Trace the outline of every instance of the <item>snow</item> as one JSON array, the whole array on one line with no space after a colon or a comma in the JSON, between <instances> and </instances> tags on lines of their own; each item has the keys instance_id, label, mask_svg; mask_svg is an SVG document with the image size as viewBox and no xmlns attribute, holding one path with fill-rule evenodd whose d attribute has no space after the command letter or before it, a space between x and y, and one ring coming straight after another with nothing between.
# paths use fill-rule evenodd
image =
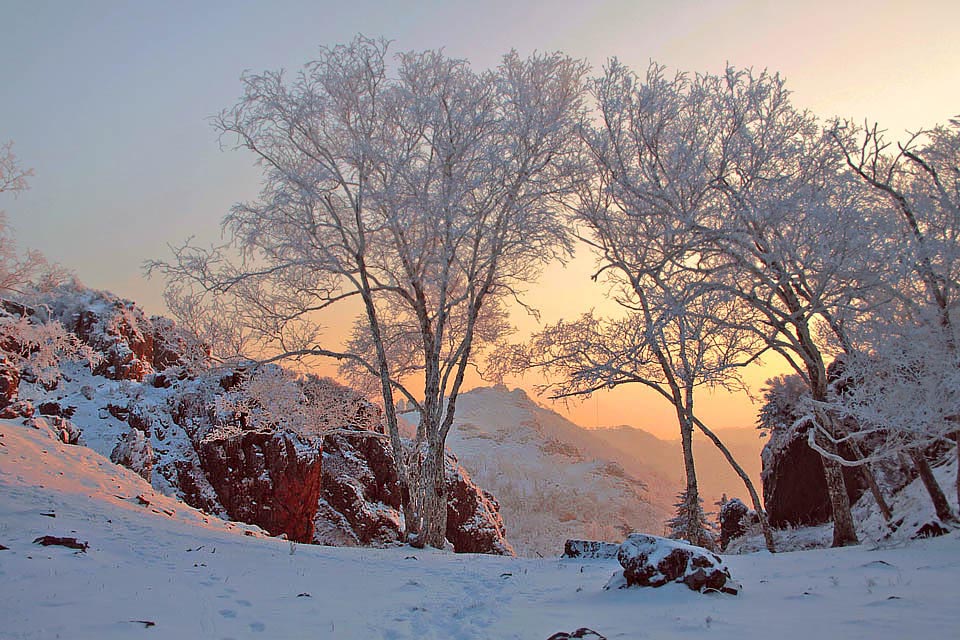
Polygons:
<instances>
[{"instance_id":1,"label":"snow","mask_svg":"<svg viewBox=\"0 0 960 640\"><path fill-rule=\"evenodd\" d=\"M603 586L620 565L614 560L504 558L397 548L379 549L319 547L263 537L254 527L221 521L157 493L136 474L113 464L89 448L60 444L48 432L0 421L0 544L9 548L0 552L0 638L163 638L497 638L545 639L555 632L590 627L608 638L754 638L774 635L780 639L944 637L960 627L956 577L960 568L959 534L884 547L868 546L776 554L762 552L724 558L733 576L744 588L739 596L700 595L682 586L604 591ZM31 542L42 535L71 536L91 545L86 552ZM151 503L139 504L138 494Z\"/></svg>"}]
</instances>

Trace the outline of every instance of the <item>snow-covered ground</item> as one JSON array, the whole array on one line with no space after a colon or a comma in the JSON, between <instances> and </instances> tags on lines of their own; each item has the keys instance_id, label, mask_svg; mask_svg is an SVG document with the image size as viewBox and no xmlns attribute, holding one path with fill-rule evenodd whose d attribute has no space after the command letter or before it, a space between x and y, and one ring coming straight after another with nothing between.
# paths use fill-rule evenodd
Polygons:
<instances>
[{"instance_id":1,"label":"snow-covered ground","mask_svg":"<svg viewBox=\"0 0 960 640\"><path fill-rule=\"evenodd\" d=\"M675 584L659 589L601 590L618 565L616 561L501 558L396 548L386 549L332 548L300 545L262 536L253 527L220 521L157 493L137 475L114 465L87 447L62 445L45 433L13 423L0 423L0 544L9 548L0 552L0 638L249 638L497 638L544 639L556 632L589 627L609 638L872 638L954 637L960 627L957 576L960 572L960 538L958 534L883 548L873 546L776 554L756 553L724 558L743 590L740 596L701 595ZM90 544L86 552L32 543L43 535L68 536Z\"/></svg>"}]
</instances>

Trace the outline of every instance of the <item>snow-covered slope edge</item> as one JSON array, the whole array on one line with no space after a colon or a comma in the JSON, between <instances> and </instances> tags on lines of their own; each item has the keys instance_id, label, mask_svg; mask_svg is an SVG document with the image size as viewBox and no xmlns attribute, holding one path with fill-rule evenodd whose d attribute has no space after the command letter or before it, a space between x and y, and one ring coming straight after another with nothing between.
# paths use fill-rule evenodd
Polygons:
<instances>
[{"instance_id":1,"label":"snow-covered slope edge","mask_svg":"<svg viewBox=\"0 0 960 640\"><path fill-rule=\"evenodd\" d=\"M960 546L957 534L875 551L862 547L771 555L764 553L727 557L729 569L744 588L739 596L703 596L676 584L657 589L601 590L617 566L616 561L540 560L452 554L408 549L327 548L239 534L248 528L210 518L164 496L152 496L161 512L115 496L151 491L145 482L85 448L59 444L45 434L17 424L0 423L0 543L8 548L0 552L0 638L34 639L67 638L110 640L148 635L153 638L262 637L289 639L312 637L388 639L459 638L545 639L556 632L589 627L609 638L709 638L738 640L774 636L781 639L945 637L960 626L960 611L954 606ZM41 535L71 535L91 544L84 554L58 546L42 547L31 541Z\"/></svg>"}]
</instances>

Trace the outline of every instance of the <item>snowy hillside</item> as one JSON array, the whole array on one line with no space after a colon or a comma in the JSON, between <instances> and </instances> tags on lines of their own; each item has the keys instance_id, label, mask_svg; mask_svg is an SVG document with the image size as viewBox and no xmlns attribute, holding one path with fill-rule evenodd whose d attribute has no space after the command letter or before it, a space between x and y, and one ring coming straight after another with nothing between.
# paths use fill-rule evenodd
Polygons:
<instances>
[{"instance_id":1,"label":"snowy hillside","mask_svg":"<svg viewBox=\"0 0 960 640\"><path fill-rule=\"evenodd\" d=\"M174 500L152 493L147 482L84 447L63 445L46 432L3 421L0 432L0 639L222 638L229 637L388 639L546 639L556 632L588 627L608 638L782 638L870 638L876 640L947 636L960 626L960 611L956 607L956 576L960 566L960 538L957 534L878 549L865 546L770 555L762 553L724 558L743 589L739 596L701 595L682 586L605 591L601 588L619 566L615 560L521 559L400 549L325 548L260 537L253 528L210 518ZM89 545L85 551L33 543L44 535L73 537Z\"/></svg>"},{"instance_id":2,"label":"snowy hillside","mask_svg":"<svg viewBox=\"0 0 960 640\"><path fill-rule=\"evenodd\" d=\"M622 425L616 427L596 429L595 434L621 450L625 456L635 457L673 482L678 493L684 485L684 475L680 439L663 440L642 429ZM699 487L708 511L722 494L747 498L747 494L742 481L713 443L699 433L694 433L694 455ZM728 448L738 462L750 476L758 490L761 485L760 478L761 462L760 453L763 443L757 428L741 429L722 429L715 432Z\"/></svg>"},{"instance_id":3,"label":"snowy hillside","mask_svg":"<svg viewBox=\"0 0 960 640\"><path fill-rule=\"evenodd\" d=\"M664 521L669 518L676 486L637 457L625 455L592 431L583 429L556 413L540 406L519 389L509 391L503 387L473 389L459 397L455 423L446 444L476 481L497 496L511 542L519 555L559 555L567 538L619 540L632 530L662 534Z\"/></svg>"}]
</instances>

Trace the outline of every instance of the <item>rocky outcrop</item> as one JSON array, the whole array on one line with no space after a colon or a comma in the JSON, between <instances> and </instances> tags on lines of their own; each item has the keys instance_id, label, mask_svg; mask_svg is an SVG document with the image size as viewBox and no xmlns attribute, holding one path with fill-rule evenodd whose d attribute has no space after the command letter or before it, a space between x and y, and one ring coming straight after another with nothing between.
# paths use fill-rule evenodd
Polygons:
<instances>
[{"instance_id":1,"label":"rocky outcrop","mask_svg":"<svg viewBox=\"0 0 960 640\"><path fill-rule=\"evenodd\" d=\"M323 437L323 488L317 513L314 541L321 544L342 545L385 545L400 539L402 527L400 512L401 504L397 469L388 443L375 431L354 426L341 430L347 432Z\"/></svg>"},{"instance_id":2,"label":"rocky outcrop","mask_svg":"<svg viewBox=\"0 0 960 640\"><path fill-rule=\"evenodd\" d=\"M337 434L325 436L323 442L323 488L315 519L314 540L318 544L343 545L370 545L381 546L400 541L403 533L399 476L389 442L373 427L380 422L367 420L355 425L340 429ZM513 551L505 537L505 528L495 498L476 485L452 456L448 456L446 462L446 478L448 501L446 537L457 553L481 553L513 556Z\"/></svg>"},{"instance_id":3,"label":"rocky outcrop","mask_svg":"<svg viewBox=\"0 0 960 640\"><path fill-rule=\"evenodd\" d=\"M446 538L453 546L456 553L481 553L499 555L515 555L513 548L506 540L505 527L499 511L500 507L493 495L477 486L470 478L465 470L454 459L447 457L446 477L448 500Z\"/></svg>"},{"instance_id":4,"label":"rocky outcrop","mask_svg":"<svg viewBox=\"0 0 960 640\"><path fill-rule=\"evenodd\" d=\"M732 581L729 571L719 556L706 549L670 539L644 534L631 534L620 547L617 557L623 569L622 573L616 573L606 587L626 588L633 586L659 587L669 583L682 583L692 590L701 592L716 591L736 595L741 586Z\"/></svg>"},{"instance_id":5,"label":"rocky outcrop","mask_svg":"<svg viewBox=\"0 0 960 640\"><path fill-rule=\"evenodd\" d=\"M194 336L163 317L149 318L132 302L106 292L90 290L74 283L38 294L33 310L0 300L0 314L13 314L37 324L58 322L69 334L73 351L53 353L54 383L50 385L16 359L22 347L14 338L0 345L0 418L31 418L35 402L43 416L37 416L33 425L68 443L79 443L81 430L69 420L76 411L78 422L89 429L91 446L151 481L158 490L175 493L190 505L215 515L254 524L275 535L284 534L296 541L379 546L400 540L403 531L398 468L382 431L380 411L360 395L329 380L284 373L275 377L277 395L296 403L292 410L268 406L245 386L254 373L270 369L249 364L228 370L209 370L209 350ZM452 466L448 479L451 497L449 534L457 551L509 553L496 500L475 485L461 468ZM68 361L84 362L84 367L59 368ZM105 385L105 378L125 383ZM311 411L297 413L304 403Z\"/></svg>"},{"instance_id":6,"label":"rocky outcrop","mask_svg":"<svg viewBox=\"0 0 960 640\"><path fill-rule=\"evenodd\" d=\"M154 345L151 326L144 314L134 303L104 294L98 304L92 304L75 312L72 324L64 322L64 326L103 356L93 373L115 380L131 380L142 381L145 376L153 371L152 360Z\"/></svg>"},{"instance_id":7,"label":"rocky outcrop","mask_svg":"<svg viewBox=\"0 0 960 640\"><path fill-rule=\"evenodd\" d=\"M782 433L774 431L762 454L763 469L762 474L764 500L770 524L778 528L824 523L831 518L831 508L825 480L821 456L807 445L805 432L789 431ZM861 476L856 468L844 468L843 472L848 495L852 505L864 492L866 487Z\"/></svg>"},{"instance_id":8,"label":"rocky outcrop","mask_svg":"<svg viewBox=\"0 0 960 640\"><path fill-rule=\"evenodd\" d=\"M273 535L285 534L289 539L301 542L311 542L313 537L313 523L321 488L321 454L319 443L303 442L290 433L248 431L201 441L198 450L199 459L205 475L216 493L219 502L231 519L258 525Z\"/></svg>"}]
</instances>

